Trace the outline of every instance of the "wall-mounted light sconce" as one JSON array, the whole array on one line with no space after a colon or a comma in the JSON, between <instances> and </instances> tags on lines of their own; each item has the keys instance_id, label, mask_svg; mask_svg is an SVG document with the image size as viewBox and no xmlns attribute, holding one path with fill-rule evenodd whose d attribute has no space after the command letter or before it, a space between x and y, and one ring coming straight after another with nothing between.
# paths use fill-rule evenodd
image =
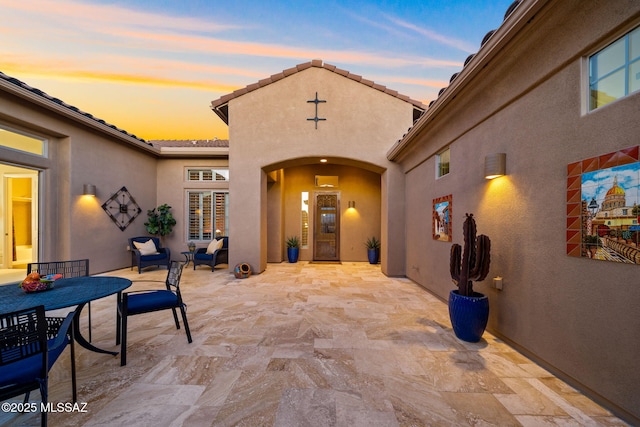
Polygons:
<instances>
[{"instance_id":1,"label":"wall-mounted light sconce","mask_svg":"<svg viewBox=\"0 0 640 427\"><path fill-rule=\"evenodd\" d=\"M96 196L96 186L91 184L84 184L83 189L83 195L90 196Z\"/></svg>"},{"instance_id":2,"label":"wall-mounted light sconce","mask_svg":"<svg viewBox=\"0 0 640 427\"><path fill-rule=\"evenodd\" d=\"M356 206L355 201L348 201L348 208L355 208Z\"/></svg>"},{"instance_id":3,"label":"wall-mounted light sconce","mask_svg":"<svg viewBox=\"0 0 640 427\"><path fill-rule=\"evenodd\" d=\"M493 153L485 157L485 179L493 179L501 176L506 175L506 153Z\"/></svg>"}]
</instances>

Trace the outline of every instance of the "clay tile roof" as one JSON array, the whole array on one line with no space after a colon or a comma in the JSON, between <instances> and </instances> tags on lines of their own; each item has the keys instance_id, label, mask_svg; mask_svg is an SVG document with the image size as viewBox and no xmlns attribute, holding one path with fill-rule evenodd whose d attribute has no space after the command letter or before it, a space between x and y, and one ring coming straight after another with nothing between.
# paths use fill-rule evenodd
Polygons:
<instances>
[{"instance_id":1,"label":"clay tile roof","mask_svg":"<svg viewBox=\"0 0 640 427\"><path fill-rule=\"evenodd\" d=\"M0 72L0 80L2 80L12 84L19 88L24 89L40 97L44 100L57 104L71 111L110 128L131 138L133 138L141 142L148 144L148 142L141 138L104 121L104 120L98 118L89 113L83 111L74 106L70 105L59 99L51 96L44 92L36 88L32 87L17 79Z\"/></svg>"},{"instance_id":2,"label":"clay tile roof","mask_svg":"<svg viewBox=\"0 0 640 427\"><path fill-rule=\"evenodd\" d=\"M229 141L225 139L220 139L214 138L203 140L202 139L196 140L150 140L149 143L156 147L210 147L229 148Z\"/></svg>"},{"instance_id":3,"label":"clay tile roof","mask_svg":"<svg viewBox=\"0 0 640 427\"><path fill-rule=\"evenodd\" d=\"M233 99L299 72L312 67L322 68L353 80L414 105L415 108L421 112L427 108L421 101L414 100L407 96L399 94L397 91L389 89L385 86L363 78L360 76L338 68L334 65L323 63L323 61L315 58L314 60L291 67L269 77L225 95L211 102L211 108L224 122L228 124L228 102Z\"/></svg>"}]
</instances>

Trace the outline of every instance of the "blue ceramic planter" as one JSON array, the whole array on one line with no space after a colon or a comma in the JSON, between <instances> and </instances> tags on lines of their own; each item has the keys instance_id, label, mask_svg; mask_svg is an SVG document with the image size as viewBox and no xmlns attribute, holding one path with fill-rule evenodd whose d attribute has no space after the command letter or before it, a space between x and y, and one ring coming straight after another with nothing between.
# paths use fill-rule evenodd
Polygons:
<instances>
[{"instance_id":1,"label":"blue ceramic planter","mask_svg":"<svg viewBox=\"0 0 640 427\"><path fill-rule=\"evenodd\" d=\"M379 249L368 249L368 259L370 264L377 264L379 261Z\"/></svg>"},{"instance_id":2,"label":"blue ceramic planter","mask_svg":"<svg viewBox=\"0 0 640 427\"><path fill-rule=\"evenodd\" d=\"M449 309L450 319L456 336L463 341L472 342L479 342L487 325L489 313L489 302L488 297L480 293L474 292L473 296L469 297L459 295L457 290L451 290L449 297Z\"/></svg>"},{"instance_id":3,"label":"blue ceramic planter","mask_svg":"<svg viewBox=\"0 0 640 427\"><path fill-rule=\"evenodd\" d=\"M298 261L299 253L299 248L295 247L290 247L288 248L287 249L287 254L289 263L295 263Z\"/></svg>"}]
</instances>

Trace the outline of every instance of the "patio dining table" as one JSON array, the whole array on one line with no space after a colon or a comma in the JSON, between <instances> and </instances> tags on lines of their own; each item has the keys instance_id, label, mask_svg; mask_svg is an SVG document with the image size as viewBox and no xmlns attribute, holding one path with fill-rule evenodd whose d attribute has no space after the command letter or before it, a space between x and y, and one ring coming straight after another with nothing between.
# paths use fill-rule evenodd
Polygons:
<instances>
[{"instance_id":1,"label":"patio dining table","mask_svg":"<svg viewBox=\"0 0 640 427\"><path fill-rule=\"evenodd\" d=\"M0 313L7 313L44 304L45 310L52 310L76 306L73 323L75 340L83 347L94 352L116 355L119 353L97 348L86 340L80 332L79 324L80 314L83 308L88 302L118 293L119 300L123 290L131 286L131 281L125 278L105 276L83 276L85 277L62 278L55 281L52 289L40 292L26 293L15 284L0 286Z\"/></svg>"}]
</instances>

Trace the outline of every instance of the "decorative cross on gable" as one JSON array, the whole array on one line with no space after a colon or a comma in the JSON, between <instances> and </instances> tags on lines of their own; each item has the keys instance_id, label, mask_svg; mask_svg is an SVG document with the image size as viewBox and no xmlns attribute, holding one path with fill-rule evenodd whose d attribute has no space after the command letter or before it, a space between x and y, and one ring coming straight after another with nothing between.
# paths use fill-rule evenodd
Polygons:
<instances>
[{"instance_id":1,"label":"decorative cross on gable","mask_svg":"<svg viewBox=\"0 0 640 427\"><path fill-rule=\"evenodd\" d=\"M316 91L315 97L316 98L312 100L308 100L307 103L314 103L315 105L315 117L311 118L307 118L308 121L314 121L315 123L315 129L317 129L318 120L319 121L326 121L326 118L319 118L318 115L318 104L321 103L325 103L328 101L318 99L318 94Z\"/></svg>"}]
</instances>

